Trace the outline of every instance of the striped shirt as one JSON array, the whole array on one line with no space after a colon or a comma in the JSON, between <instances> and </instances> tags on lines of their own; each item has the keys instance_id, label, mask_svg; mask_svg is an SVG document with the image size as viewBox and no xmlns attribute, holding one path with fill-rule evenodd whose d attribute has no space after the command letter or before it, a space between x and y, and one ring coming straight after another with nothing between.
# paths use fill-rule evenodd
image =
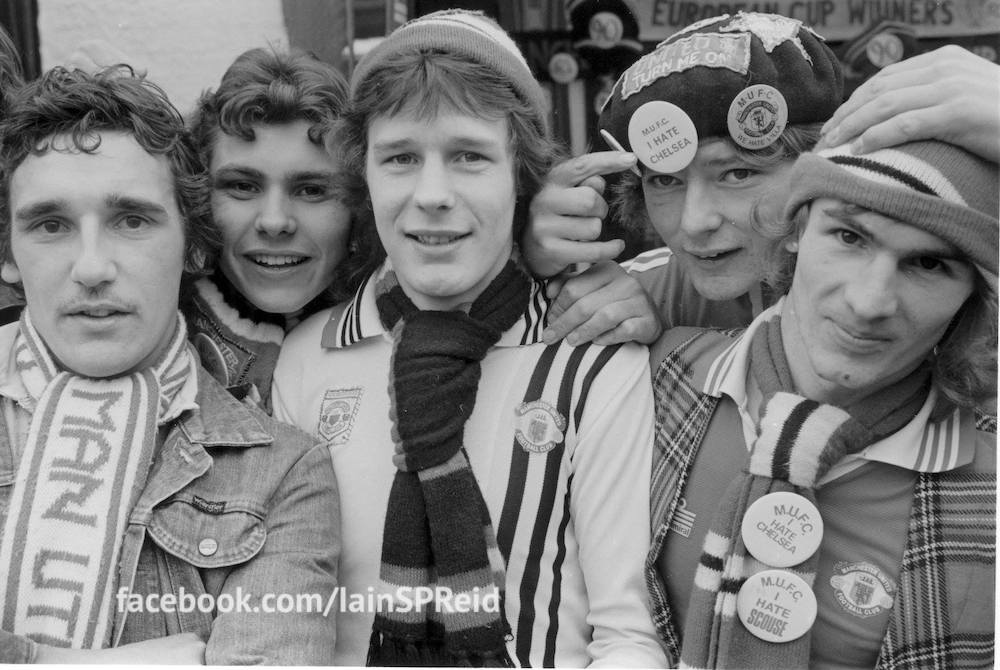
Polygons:
<instances>
[{"instance_id":1,"label":"striped shirt","mask_svg":"<svg viewBox=\"0 0 1000 670\"><path fill-rule=\"evenodd\" d=\"M485 358L474 410L466 426L465 448L488 507L507 568L505 613L514 633L507 650L518 666L586 666L594 662L617 666L662 666L665 660L650 619L642 563L649 543L647 483L650 475L653 412L646 350L640 346L546 346L540 342L548 306L542 285L535 284L522 320L503 335ZM275 374L275 415L327 439L340 487L343 546L339 577L346 599L354 599L356 612L335 605L338 633L336 664L364 665L374 612L362 598L377 585L385 511L393 475L387 384L393 343L379 321L374 292L376 275L361 287L353 302L315 315L288 335Z\"/></svg>"}]
</instances>

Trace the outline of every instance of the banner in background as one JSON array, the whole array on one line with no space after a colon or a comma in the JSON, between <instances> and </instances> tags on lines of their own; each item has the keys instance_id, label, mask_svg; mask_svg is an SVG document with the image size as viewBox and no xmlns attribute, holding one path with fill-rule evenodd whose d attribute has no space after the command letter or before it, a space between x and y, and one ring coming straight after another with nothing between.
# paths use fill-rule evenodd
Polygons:
<instances>
[{"instance_id":1,"label":"banner in background","mask_svg":"<svg viewBox=\"0 0 1000 670\"><path fill-rule=\"evenodd\" d=\"M726 13L733 14L741 10L774 13L797 19L810 26L830 41L849 40L873 25L885 21L896 22L910 26L919 38L948 37L1000 33L1000 0L782 0L759 2L717 2L697 0L631 0L640 28L640 39L645 42L657 42L668 37L678 30L698 20Z\"/></svg>"}]
</instances>

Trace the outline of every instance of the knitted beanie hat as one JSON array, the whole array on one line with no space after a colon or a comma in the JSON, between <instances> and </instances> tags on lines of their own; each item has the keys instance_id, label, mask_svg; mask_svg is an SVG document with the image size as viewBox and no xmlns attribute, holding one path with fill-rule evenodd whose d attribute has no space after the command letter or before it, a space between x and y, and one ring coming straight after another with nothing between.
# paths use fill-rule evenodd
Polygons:
<instances>
[{"instance_id":1,"label":"knitted beanie hat","mask_svg":"<svg viewBox=\"0 0 1000 670\"><path fill-rule=\"evenodd\" d=\"M917 141L862 155L854 155L846 145L800 156L791 171L790 196L785 213L789 219L803 204L821 197L836 198L919 228L949 242L995 280L998 270L998 245L1000 241L1000 175L997 164L987 161L956 146L938 141Z\"/></svg>"},{"instance_id":2,"label":"knitted beanie hat","mask_svg":"<svg viewBox=\"0 0 1000 670\"><path fill-rule=\"evenodd\" d=\"M510 83L516 93L534 112L538 125L549 135L548 104L544 91L533 75L522 53L507 32L495 21L479 11L455 10L442 10L412 20L399 27L362 58L355 68L351 80L352 94L390 58L398 54L428 51L442 51L454 54L488 67Z\"/></svg>"},{"instance_id":3,"label":"knitted beanie hat","mask_svg":"<svg viewBox=\"0 0 1000 670\"><path fill-rule=\"evenodd\" d=\"M730 137L747 149L762 149L775 141L787 125L827 121L842 101L843 75L837 58L821 37L797 20L774 14L738 12L734 17L727 14L700 21L672 35L626 70L617 81L600 114L599 127L606 130L628 150L633 150L628 127L636 110L651 102L664 101L677 106L693 123L697 136L692 142L711 137Z\"/></svg>"}]
</instances>

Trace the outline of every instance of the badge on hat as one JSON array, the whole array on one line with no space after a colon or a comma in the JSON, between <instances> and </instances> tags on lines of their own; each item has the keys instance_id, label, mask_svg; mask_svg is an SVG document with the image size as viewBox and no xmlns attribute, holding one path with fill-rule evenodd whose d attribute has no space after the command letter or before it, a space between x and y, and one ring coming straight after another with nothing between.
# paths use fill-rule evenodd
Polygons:
<instances>
[{"instance_id":1,"label":"badge on hat","mask_svg":"<svg viewBox=\"0 0 1000 670\"><path fill-rule=\"evenodd\" d=\"M679 172L689 165L694 158L698 145L698 135L693 121L680 107L665 101L650 101L639 107L630 118L628 128L628 139L633 152L644 165L653 171L665 174Z\"/></svg>"},{"instance_id":2,"label":"badge on hat","mask_svg":"<svg viewBox=\"0 0 1000 670\"><path fill-rule=\"evenodd\" d=\"M727 117L727 125L731 138L741 147L752 150L758 150L771 145L778 139L786 127L788 119L788 105L783 95L774 87L763 84L755 84L744 89L732 100Z\"/></svg>"},{"instance_id":3,"label":"badge on hat","mask_svg":"<svg viewBox=\"0 0 1000 670\"><path fill-rule=\"evenodd\" d=\"M783 570L766 570L749 577L741 588L737 598L737 613L744 626L755 636L766 641L780 643L793 641L809 631L814 624L817 612L817 601L809 585L797 574Z\"/></svg>"}]
</instances>

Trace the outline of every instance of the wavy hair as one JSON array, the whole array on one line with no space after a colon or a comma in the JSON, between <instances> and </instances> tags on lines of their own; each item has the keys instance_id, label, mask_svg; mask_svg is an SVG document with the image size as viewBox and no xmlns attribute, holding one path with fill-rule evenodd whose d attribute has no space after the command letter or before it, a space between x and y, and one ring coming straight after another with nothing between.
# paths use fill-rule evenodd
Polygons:
<instances>
[{"instance_id":1,"label":"wavy hair","mask_svg":"<svg viewBox=\"0 0 1000 670\"><path fill-rule=\"evenodd\" d=\"M183 220L185 232L185 275L189 277L203 273L206 259L215 254L221 239L208 214L208 195L206 171L182 118L161 88L137 74L128 65L118 65L93 73L56 67L17 90L11 98L7 113L0 126L0 257L10 260L11 214L9 210L10 181L14 172L29 155L42 155L53 149L54 137L66 136L73 150L88 153L98 152L103 132L123 132L129 134L149 154L166 158L173 179L176 203Z\"/></svg>"},{"instance_id":2,"label":"wavy hair","mask_svg":"<svg viewBox=\"0 0 1000 670\"><path fill-rule=\"evenodd\" d=\"M303 121L309 123L308 138L315 145L325 149L325 140L333 125L344 112L348 103L349 94L346 80L336 68L303 51L293 50L285 52L270 48L253 48L239 55L225 72L217 89L206 91L200 97L191 125L193 135L205 165L210 167L216 142L220 132L250 142L255 140L255 127L262 125L277 125ZM305 308L311 312L336 303L350 296L358 288L338 268L328 288ZM349 249L360 245L355 238L357 216L352 213ZM345 200L347 195L338 195L338 199ZM333 187L342 192L340 183Z\"/></svg>"},{"instance_id":3,"label":"wavy hair","mask_svg":"<svg viewBox=\"0 0 1000 670\"><path fill-rule=\"evenodd\" d=\"M13 90L20 86L23 82L23 73L20 58L14 43L6 31L0 25L0 119L4 115L7 105L6 100Z\"/></svg>"}]
</instances>

